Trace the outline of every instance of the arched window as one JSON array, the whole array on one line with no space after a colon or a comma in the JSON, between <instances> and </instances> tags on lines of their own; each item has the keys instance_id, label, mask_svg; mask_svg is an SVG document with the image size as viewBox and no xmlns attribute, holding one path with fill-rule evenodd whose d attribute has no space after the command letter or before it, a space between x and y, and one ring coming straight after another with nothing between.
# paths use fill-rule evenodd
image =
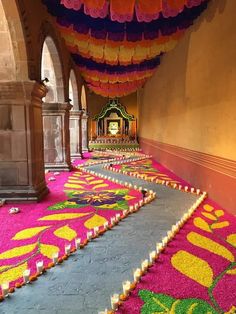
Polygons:
<instances>
[{"instance_id":1,"label":"arched window","mask_svg":"<svg viewBox=\"0 0 236 314\"><path fill-rule=\"evenodd\" d=\"M4 1L0 0L0 61L0 81L14 81L28 79L28 66L26 48L24 36L23 31L21 26L20 17L18 12L18 8L14 0L10 1Z\"/></svg>"},{"instance_id":2,"label":"arched window","mask_svg":"<svg viewBox=\"0 0 236 314\"><path fill-rule=\"evenodd\" d=\"M71 70L70 74L69 83L69 97L71 101L69 102L72 104L73 108L72 110L76 111L79 110L78 92L77 82L76 77L74 71L75 70Z\"/></svg>"},{"instance_id":3,"label":"arched window","mask_svg":"<svg viewBox=\"0 0 236 314\"><path fill-rule=\"evenodd\" d=\"M87 111L87 101L85 87L83 84L81 91L81 101L82 109L85 109L83 110Z\"/></svg>"},{"instance_id":4,"label":"arched window","mask_svg":"<svg viewBox=\"0 0 236 314\"><path fill-rule=\"evenodd\" d=\"M41 78L43 81L46 77L49 81L47 84L48 92L45 98L45 102L64 102L64 88L62 72L62 68L58 52L54 42L52 38L48 36L45 40L43 46L42 52L41 71Z\"/></svg>"}]
</instances>

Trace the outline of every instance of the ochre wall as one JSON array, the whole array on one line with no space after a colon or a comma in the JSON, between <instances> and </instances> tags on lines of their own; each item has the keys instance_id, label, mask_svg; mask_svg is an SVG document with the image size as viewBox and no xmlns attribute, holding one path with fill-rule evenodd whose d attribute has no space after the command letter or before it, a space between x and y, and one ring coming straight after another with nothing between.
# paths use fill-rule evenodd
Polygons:
<instances>
[{"instance_id":1,"label":"ochre wall","mask_svg":"<svg viewBox=\"0 0 236 314\"><path fill-rule=\"evenodd\" d=\"M235 17L236 7L236 1L211 0L208 8L189 30L174 50L163 57L161 64L152 78L141 92L139 103L140 121L139 135L141 139L141 143L147 139L153 140L152 144L144 144L145 148L151 150L151 146L158 151L156 158L163 162L191 182L198 184L211 192L215 196L214 181L204 184L200 179L196 181L197 172L202 171L199 159L215 158L218 163L225 162L217 157L222 157L230 160L232 172L230 172L230 176L235 178L236 160L236 37L236 21ZM189 175L188 169L181 169L179 162L175 164L165 153L170 147L165 147L161 144L171 144L172 158L179 147L190 150L187 154L198 154L195 164L199 162L196 172L191 171ZM186 152L181 151L183 159ZM220 201L224 203L223 195ZM202 173L203 178L207 173ZM199 152L209 155L199 154Z\"/></svg>"}]
</instances>

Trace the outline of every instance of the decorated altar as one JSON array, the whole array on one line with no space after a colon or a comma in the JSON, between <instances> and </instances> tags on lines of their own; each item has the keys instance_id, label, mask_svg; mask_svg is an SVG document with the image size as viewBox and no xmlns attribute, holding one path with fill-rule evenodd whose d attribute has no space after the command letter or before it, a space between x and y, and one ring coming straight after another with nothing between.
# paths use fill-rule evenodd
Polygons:
<instances>
[{"instance_id":1,"label":"decorated altar","mask_svg":"<svg viewBox=\"0 0 236 314\"><path fill-rule=\"evenodd\" d=\"M94 117L91 122L90 139L89 148L93 149L120 148L138 148L137 135L137 119L132 115L128 114L124 106L117 100L112 99L102 108L101 112Z\"/></svg>"}]
</instances>

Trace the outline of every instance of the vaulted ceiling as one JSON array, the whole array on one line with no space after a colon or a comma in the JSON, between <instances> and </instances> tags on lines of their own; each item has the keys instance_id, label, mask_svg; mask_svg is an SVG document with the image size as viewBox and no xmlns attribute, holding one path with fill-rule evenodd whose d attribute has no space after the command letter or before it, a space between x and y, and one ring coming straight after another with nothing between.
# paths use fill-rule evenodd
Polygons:
<instances>
[{"instance_id":1,"label":"vaulted ceiling","mask_svg":"<svg viewBox=\"0 0 236 314\"><path fill-rule=\"evenodd\" d=\"M111 98L120 97L136 91L143 86L147 79L151 77L160 63L160 57L165 53L173 49L186 30L193 22L206 8L209 0L42 0L47 7L50 14L55 17L58 26L72 57L90 89L100 95Z\"/></svg>"}]
</instances>

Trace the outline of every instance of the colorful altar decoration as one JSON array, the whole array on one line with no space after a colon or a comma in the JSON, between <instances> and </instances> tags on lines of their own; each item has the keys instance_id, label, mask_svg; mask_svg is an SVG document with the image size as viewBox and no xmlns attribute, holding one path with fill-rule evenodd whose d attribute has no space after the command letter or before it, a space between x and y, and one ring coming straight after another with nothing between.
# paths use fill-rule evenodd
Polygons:
<instances>
[{"instance_id":1,"label":"colorful altar decoration","mask_svg":"<svg viewBox=\"0 0 236 314\"><path fill-rule=\"evenodd\" d=\"M124 5L124 1L116 0L42 0L47 7L49 12L56 18L57 25L76 64L90 89L100 95L111 98L120 97L136 91L143 86L147 79L151 77L160 63L160 57L165 53L173 49L188 27L192 25L194 20L206 9L209 0L126 0Z\"/></svg>"},{"instance_id":2,"label":"colorful altar decoration","mask_svg":"<svg viewBox=\"0 0 236 314\"><path fill-rule=\"evenodd\" d=\"M93 149L112 148L116 148L119 146L125 148L138 148L137 137L137 119L132 115L128 114L125 108L117 99L113 99L108 102L102 109L102 111L93 118L91 122L90 138L89 147Z\"/></svg>"}]
</instances>

